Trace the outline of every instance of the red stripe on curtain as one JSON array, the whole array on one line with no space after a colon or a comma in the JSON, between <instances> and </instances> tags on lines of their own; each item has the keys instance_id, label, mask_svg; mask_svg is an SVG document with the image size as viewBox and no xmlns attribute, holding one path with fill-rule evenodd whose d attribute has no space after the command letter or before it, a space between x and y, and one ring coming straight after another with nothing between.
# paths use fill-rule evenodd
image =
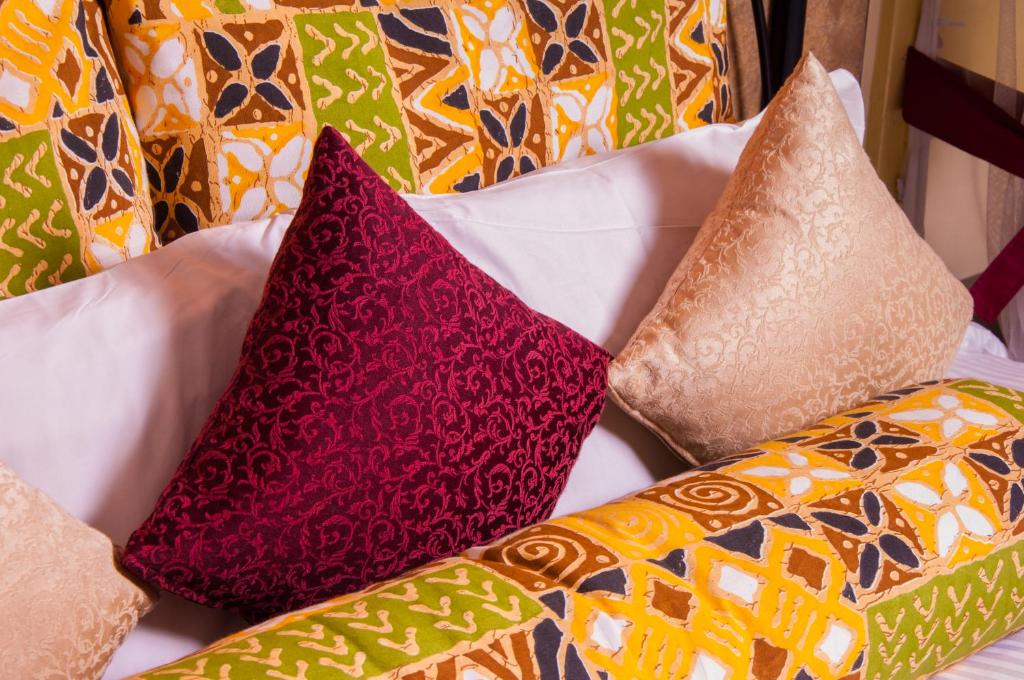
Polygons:
<instances>
[{"instance_id":1,"label":"red stripe on curtain","mask_svg":"<svg viewBox=\"0 0 1024 680\"><path fill-rule=\"evenodd\" d=\"M908 51L902 116L907 123L966 152L1019 177L1024 177L1024 126L993 102L970 87L958 73L942 65L912 47ZM1024 286L1024 232L1018 232L971 287L976 317L987 323L995 323L1000 313Z\"/></svg>"},{"instance_id":2,"label":"red stripe on curtain","mask_svg":"<svg viewBox=\"0 0 1024 680\"><path fill-rule=\"evenodd\" d=\"M1024 231L1019 231L979 277L971 287L970 291L975 303L975 317L989 324L995 324L1001 312L1024 286Z\"/></svg>"}]
</instances>

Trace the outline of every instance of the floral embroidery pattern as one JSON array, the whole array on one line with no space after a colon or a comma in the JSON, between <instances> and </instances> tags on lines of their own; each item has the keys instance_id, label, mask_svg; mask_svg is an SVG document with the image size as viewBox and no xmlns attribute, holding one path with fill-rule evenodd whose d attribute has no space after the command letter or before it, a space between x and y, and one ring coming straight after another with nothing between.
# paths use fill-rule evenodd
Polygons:
<instances>
[{"instance_id":1,"label":"floral embroidery pattern","mask_svg":"<svg viewBox=\"0 0 1024 680\"><path fill-rule=\"evenodd\" d=\"M552 120L552 139L557 140L555 151L559 159L568 159L608 151L616 146L615 125L615 98L611 87L601 74L564 84L554 89L553 101L556 113Z\"/></svg>"},{"instance_id":2,"label":"floral embroidery pattern","mask_svg":"<svg viewBox=\"0 0 1024 680\"><path fill-rule=\"evenodd\" d=\"M961 537L970 538L990 539L996 531L994 522L989 516L993 514L987 503L980 508L974 505L977 494L971 494L968 479L960 465L954 462L944 462L933 478L933 483L914 477L896 483L894 488L897 493L915 504L924 508L935 515L933 532L928 536L941 558L950 556ZM941 480L941 486L934 483Z\"/></svg>"},{"instance_id":3,"label":"floral embroidery pattern","mask_svg":"<svg viewBox=\"0 0 1024 680\"><path fill-rule=\"evenodd\" d=\"M492 94L504 91L520 89L536 80L537 72L532 53L529 48L529 36L525 24L516 13L514 5L506 2L492 3L490 10L467 3L454 11L461 30L457 44L464 60L470 64L476 86L484 93Z\"/></svg>"},{"instance_id":4,"label":"floral embroidery pattern","mask_svg":"<svg viewBox=\"0 0 1024 680\"><path fill-rule=\"evenodd\" d=\"M232 221L246 221L269 216L290 206L297 205L301 199L303 182L312 151L312 143L295 130L285 127L268 128L255 132L228 133L217 158L222 196L221 203L230 210ZM255 181L262 176L269 178L266 183Z\"/></svg>"},{"instance_id":5,"label":"floral embroidery pattern","mask_svg":"<svg viewBox=\"0 0 1024 680\"><path fill-rule=\"evenodd\" d=\"M743 475L752 477L771 478L784 478L786 482L786 491L790 496L799 497L806 495L812 490L816 480L833 482L851 480L852 476L850 472L839 467L827 467L820 464L811 465L807 455L796 450L791 450L784 453L783 457L787 465L772 465L765 459L763 463L743 470Z\"/></svg>"},{"instance_id":6,"label":"floral embroidery pattern","mask_svg":"<svg viewBox=\"0 0 1024 680\"><path fill-rule=\"evenodd\" d=\"M964 407L962 400L951 395L941 395L936 398L932 407L915 409L893 413L889 417L899 422L941 422L942 437L952 438L961 433L970 424L985 428L992 428L998 424L998 419L992 414Z\"/></svg>"},{"instance_id":7,"label":"floral embroidery pattern","mask_svg":"<svg viewBox=\"0 0 1024 680\"><path fill-rule=\"evenodd\" d=\"M199 92L199 80L194 57L186 52L186 43L183 37L171 26L153 27L151 32L130 32L125 35L122 55L129 72L150 74L148 80L136 89L132 99L134 107L136 124L142 135L192 128L199 124L202 113L202 103Z\"/></svg>"}]
</instances>

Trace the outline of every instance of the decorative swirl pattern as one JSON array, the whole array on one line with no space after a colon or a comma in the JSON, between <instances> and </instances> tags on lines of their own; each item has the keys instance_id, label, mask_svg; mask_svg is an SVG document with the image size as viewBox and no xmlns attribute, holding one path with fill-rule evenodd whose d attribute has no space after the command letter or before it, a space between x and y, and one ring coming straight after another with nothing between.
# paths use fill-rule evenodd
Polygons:
<instances>
[{"instance_id":1,"label":"decorative swirl pattern","mask_svg":"<svg viewBox=\"0 0 1024 680\"><path fill-rule=\"evenodd\" d=\"M259 618L318 602L495 539L547 517L563 489L581 443L597 421L604 403L608 354L574 332L529 308L461 256L359 158L337 132L328 128L319 139L304 199L277 256L261 303L248 332L236 374L150 518L130 539L123 562L128 569L165 589L201 602Z\"/></svg>"},{"instance_id":2,"label":"decorative swirl pattern","mask_svg":"<svg viewBox=\"0 0 1024 680\"><path fill-rule=\"evenodd\" d=\"M757 486L733 477L712 472L700 472L680 477L664 485L653 487L637 497L685 510L696 521L707 530L717 530L737 524L749 518L781 509L781 503Z\"/></svg>"},{"instance_id":3,"label":"decorative swirl pattern","mask_svg":"<svg viewBox=\"0 0 1024 680\"><path fill-rule=\"evenodd\" d=\"M490 548L481 557L493 568L519 581L530 590L543 589L553 583L564 583L575 584L596 572L614 565L619 561L610 550L583 535L552 523L529 528Z\"/></svg>"},{"instance_id":4,"label":"decorative swirl pattern","mask_svg":"<svg viewBox=\"0 0 1024 680\"><path fill-rule=\"evenodd\" d=\"M677 508L633 498L625 499L569 517L559 519L569 528L588 535L615 552L631 559L636 559L653 552L667 553L676 547L681 537L687 541L694 541L700 538L705 532Z\"/></svg>"}]
</instances>

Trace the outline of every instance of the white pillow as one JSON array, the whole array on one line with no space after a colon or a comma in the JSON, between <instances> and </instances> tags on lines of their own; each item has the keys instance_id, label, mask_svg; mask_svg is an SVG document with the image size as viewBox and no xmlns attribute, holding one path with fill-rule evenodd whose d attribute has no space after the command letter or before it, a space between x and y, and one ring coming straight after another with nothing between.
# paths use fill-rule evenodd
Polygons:
<instances>
[{"instance_id":1,"label":"white pillow","mask_svg":"<svg viewBox=\"0 0 1024 680\"><path fill-rule=\"evenodd\" d=\"M268 268L290 218L284 215L272 220L195 233L143 258L134 259L98 275L0 303L0 411L4 419L0 458L28 483L36 485L75 516L104 531L120 544L144 520L233 372L246 326L258 303ZM617 352L649 309L719 195L756 122L712 126L631 149L565 163L472 194L434 197L408 196L409 202L465 255L532 306ZM681 463L645 429L609 403L600 424L586 442L556 512L562 514L597 505L640 488L681 469ZM116 677L170 661L220 636L238 620L169 597L131 634L107 674ZM863 129L863 108L857 82L845 71L832 74L856 128Z\"/></svg>"}]
</instances>

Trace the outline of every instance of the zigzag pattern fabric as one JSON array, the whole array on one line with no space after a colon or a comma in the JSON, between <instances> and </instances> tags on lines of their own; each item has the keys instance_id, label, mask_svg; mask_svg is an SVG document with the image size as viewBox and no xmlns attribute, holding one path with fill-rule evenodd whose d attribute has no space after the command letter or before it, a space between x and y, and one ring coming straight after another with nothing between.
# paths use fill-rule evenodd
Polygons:
<instances>
[{"instance_id":1,"label":"zigzag pattern fabric","mask_svg":"<svg viewBox=\"0 0 1024 680\"><path fill-rule=\"evenodd\" d=\"M1024 625L1024 394L973 379L915 386L882 396L803 431L692 471L622 501L523 530L494 545L428 566L394 581L264 623L218 643L199 654L140 676L147 678L405 678L411 680L674 678L777 680L917 678L931 674Z\"/></svg>"},{"instance_id":2,"label":"zigzag pattern fabric","mask_svg":"<svg viewBox=\"0 0 1024 680\"><path fill-rule=\"evenodd\" d=\"M400 1L292 0L112 0L110 20L122 56L154 192L158 229L166 239L203 227L262 217L297 206L314 139L326 123L338 128L365 159L400 192L443 193L470 191L566 159L648 141L730 117L724 3L705 0L406 0Z\"/></svg>"},{"instance_id":3,"label":"zigzag pattern fabric","mask_svg":"<svg viewBox=\"0 0 1024 680\"><path fill-rule=\"evenodd\" d=\"M150 250L153 245L151 203L143 169L141 148L112 54L100 8L93 0L3 0L0 4L0 152L0 299L16 296L87 275Z\"/></svg>"}]
</instances>

